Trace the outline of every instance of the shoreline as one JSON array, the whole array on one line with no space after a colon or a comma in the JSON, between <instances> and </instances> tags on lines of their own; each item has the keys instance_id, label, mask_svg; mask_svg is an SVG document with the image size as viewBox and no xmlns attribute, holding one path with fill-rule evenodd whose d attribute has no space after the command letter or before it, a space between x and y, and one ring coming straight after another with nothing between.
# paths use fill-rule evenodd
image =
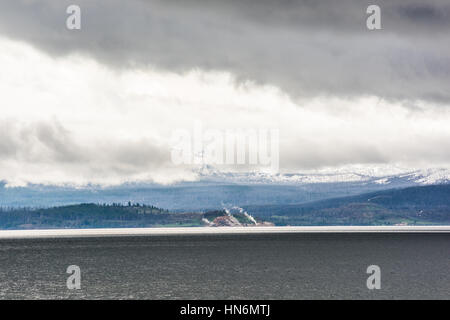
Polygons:
<instances>
[{"instance_id":1,"label":"shoreline","mask_svg":"<svg viewBox=\"0 0 450 320\"><path fill-rule=\"evenodd\" d=\"M301 234L316 233L403 233L450 233L450 226L309 226L305 227L299 226L287 226L285 227L202 227L156 228L109 228L87 229L50 229L40 230L36 229L32 230L0 230L0 240L5 239L65 238L109 237L144 236L165 236L188 235L206 235L245 234L274 234L297 233Z\"/></svg>"}]
</instances>

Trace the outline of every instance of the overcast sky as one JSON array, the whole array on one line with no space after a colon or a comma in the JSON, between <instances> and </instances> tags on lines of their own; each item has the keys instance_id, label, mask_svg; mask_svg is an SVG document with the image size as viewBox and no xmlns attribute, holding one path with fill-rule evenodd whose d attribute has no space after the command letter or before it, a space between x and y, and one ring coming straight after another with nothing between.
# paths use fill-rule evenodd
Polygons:
<instances>
[{"instance_id":1,"label":"overcast sky","mask_svg":"<svg viewBox=\"0 0 450 320\"><path fill-rule=\"evenodd\" d=\"M347 0L334 1L312 0L285 1L253 0L104 0L55 1L51 0L0 1L0 179L14 185L33 183L91 183L112 184L127 181L153 181L165 183L196 178L190 166L175 166L170 159L172 133L178 129L191 129L199 120L205 127L224 130L232 128L245 129L272 128L280 131L280 168L283 173L355 165L397 165L411 168L450 167L450 3L446 0L417 1L413 0L371 1ZM370 3L381 6L382 30L369 31L366 27L366 8ZM67 30L66 7L75 3L82 9L81 30Z\"/></svg>"}]
</instances>

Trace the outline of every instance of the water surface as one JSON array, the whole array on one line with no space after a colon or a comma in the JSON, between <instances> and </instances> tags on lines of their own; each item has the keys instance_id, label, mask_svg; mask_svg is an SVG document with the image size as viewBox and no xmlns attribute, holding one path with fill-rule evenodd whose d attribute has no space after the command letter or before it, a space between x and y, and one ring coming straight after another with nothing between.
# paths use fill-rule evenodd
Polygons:
<instances>
[{"instance_id":1,"label":"water surface","mask_svg":"<svg viewBox=\"0 0 450 320\"><path fill-rule=\"evenodd\" d=\"M222 299L433 299L450 299L450 233L293 233L275 234L235 234L167 235L77 238L31 239L0 239L0 298L7 299ZM382 290L368 290L366 286L366 267L374 264L380 266L382 274ZM70 265L80 265L82 276L82 290L68 290L66 286L66 268Z\"/></svg>"}]
</instances>

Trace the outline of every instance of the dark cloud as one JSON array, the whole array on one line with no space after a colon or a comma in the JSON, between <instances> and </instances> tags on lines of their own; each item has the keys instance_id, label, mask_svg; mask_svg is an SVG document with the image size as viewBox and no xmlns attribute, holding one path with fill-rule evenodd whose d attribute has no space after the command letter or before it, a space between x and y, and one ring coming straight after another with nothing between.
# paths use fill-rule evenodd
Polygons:
<instances>
[{"instance_id":1,"label":"dark cloud","mask_svg":"<svg viewBox=\"0 0 450 320\"><path fill-rule=\"evenodd\" d=\"M66 7L74 1L55 1L51 0L31 1L1 1L0 33L5 36L26 41L53 55L63 55L75 52L85 53L104 63L116 68L143 67L149 66L176 72L194 69L229 71L236 75L237 79L252 80L259 83L276 85L296 98L328 95L348 97L374 95L388 99L411 100L426 100L445 103L450 102L450 5L447 0L416 1L412 0L372 1L344 0L340 1L308 0L291 1L247 0L222 1L218 0L157 0L101 1L83 0L75 1L82 9L82 31L69 31L65 29ZM366 9L369 4L379 4L382 9L382 31L368 31L365 26Z\"/></svg>"},{"instance_id":2,"label":"dark cloud","mask_svg":"<svg viewBox=\"0 0 450 320\"><path fill-rule=\"evenodd\" d=\"M402 16L410 20L411 23L418 24L422 24L436 26L450 26L450 4L443 6L437 7L432 4L424 3L419 4L413 4L405 6L401 6L397 7L397 13Z\"/></svg>"},{"instance_id":3,"label":"dark cloud","mask_svg":"<svg viewBox=\"0 0 450 320\"><path fill-rule=\"evenodd\" d=\"M317 143L313 144L316 141L299 142L297 145L305 152L298 152L287 146L282 146L282 150L280 160L280 168L287 168L292 171L330 167L346 166L356 164L369 166L382 164L387 165L394 163L401 163L413 166L433 167L440 164L447 163L450 158L450 143L448 136L442 137L416 137L414 142L408 143L404 138L397 142L387 141L383 144L378 141L366 141L353 143L341 141L331 138L332 142L325 147Z\"/></svg>"},{"instance_id":4,"label":"dark cloud","mask_svg":"<svg viewBox=\"0 0 450 320\"><path fill-rule=\"evenodd\" d=\"M55 121L46 121L24 124L20 124L4 120L0 122L2 138L0 142L0 163L17 163L24 167L30 165L38 165L51 166L53 171L66 171L68 177L73 177L79 168L85 174L91 174L86 178L94 178L98 172L106 172L110 174L136 174L142 172L150 172L155 169L170 165L170 149L159 145L146 139L135 140L131 139L121 141L116 138L112 141L105 138L99 138L82 144L77 141L72 133L67 130L59 123Z\"/></svg>"}]
</instances>

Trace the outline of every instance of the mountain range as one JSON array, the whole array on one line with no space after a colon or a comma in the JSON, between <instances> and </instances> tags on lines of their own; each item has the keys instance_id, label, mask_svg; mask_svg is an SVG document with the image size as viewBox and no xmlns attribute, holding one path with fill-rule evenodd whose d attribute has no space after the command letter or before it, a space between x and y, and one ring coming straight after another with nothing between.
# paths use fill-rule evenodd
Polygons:
<instances>
[{"instance_id":1,"label":"mountain range","mask_svg":"<svg viewBox=\"0 0 450 320\"><path fill-rule=\"evenodd\" d=\"M255 172L240 173L222 172L210 166L203 166L198 172L198 181L184 182L168 185L162 185L150 183L126 183L116 186L73 186L31 185L16 187L9 186L6 182L0 183L0 207L30 207L37 208L86 203L125 203L129 202L150 204L173 211L214 210L237 206L286 205L304 203L340 197L345 197L377 191L435 184L445 184L450 182L450 169L408 170L396 167L354 167L331 171L324 170L306 173L274 174Z\"/></svg>"}]
</instances>

